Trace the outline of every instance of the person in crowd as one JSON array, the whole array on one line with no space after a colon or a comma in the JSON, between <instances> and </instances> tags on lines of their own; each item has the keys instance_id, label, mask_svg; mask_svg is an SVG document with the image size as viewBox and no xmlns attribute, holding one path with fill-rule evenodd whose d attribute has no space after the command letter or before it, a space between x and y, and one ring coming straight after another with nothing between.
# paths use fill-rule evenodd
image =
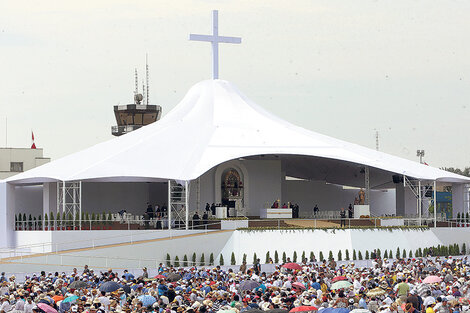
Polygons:
<instances>
[{"instance_id":1,"label":"person in crowd","mask_svg":"<svg viewBox=\"0 0 470 313\"><path fill-rule=\"evenodd\" d=\"M196 211L193 216L193 225L196 229L200 224L200 218L197 211Z\"/></svg>"},{"instance_id":2,"label":"person in crowd","mask_svg":"<svg viewBox=\"0 0 470 313\"><path fill-rule=\"evenodd\" d=\"M69 272L55 273L26 274L20 278L5 274L6 281L1 282L1 291L0 313L42 313L47 312L72 313L140 312L171 313L240 313L256 308L267 313L273 309L302 311L301 306L313 306L320 313L326 308L351 310L362 309L377 313L465 313L469 311L470 281L470 265L466 256L455 258L448 257L426 258L386 259L382 262L374 261L357 265L350 261L310 262L302 261L296 269L286 268L279 264L269 264L261 266L258 257L252 267L244 262L237 270L232 266L199 266L199 262L184 267L161 264L153 269L142 268L142 276L138 270L115 271L111 269L101 272L88 268L82 272L74 269ZM437 282L432 284L422 283L427 276L438 276ZM117 283L114 289L102 289L109 282ZM343 287L335 287L336 281L341 282ZM63 300L75 296L71 302ZM436 268L429 271L424 268ZM286 263L291 263L290 257Z\"/></svg>"},{"instance_id":3,"label":"person in crowd","mask_svg":"<svg viewBox=\"0 0 470 313\"><path fill-rule=\"evenodd\" d=\"M346 212L343 206L340 211L340 227L346 227Z\"/></svg>"},{"instance_id":4,"label":"person in crowd","mask_svg":"<svg viewBox=\"0 0 470 313\"><path fill-rule=\"evenodd\" d=\"M207 224L208 222L209 217L208 215L208 211L204 211L202 218L202 222L203 224Z\"/></svg>"},{"instance_id":5,"label":"person in crowd","mask_svg":"<svg viewBox=\"0 0 470 313\"><path fill-rule=\"evenodd\" d=\"M354 217L354 209L352 205L353 204L349 204L348 211L348 218L350 218L350 219Z\"/></svg>"}]
</instances>

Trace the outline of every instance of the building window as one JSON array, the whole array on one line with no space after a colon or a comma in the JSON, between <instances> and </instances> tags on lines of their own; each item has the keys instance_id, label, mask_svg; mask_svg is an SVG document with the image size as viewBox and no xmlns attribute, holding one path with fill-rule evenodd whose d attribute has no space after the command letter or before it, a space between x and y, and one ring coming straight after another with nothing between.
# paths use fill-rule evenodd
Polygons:
<instances>
[{"instance_id":1,"label":"building window","mask_svg":"<svg viewBox=\"0 0 470 313\"><path fill-rule=\"evenodd\" d=\"M13 172L23 172L23 162L10 162L10 171Z\"/></svg>"}]
</instances>

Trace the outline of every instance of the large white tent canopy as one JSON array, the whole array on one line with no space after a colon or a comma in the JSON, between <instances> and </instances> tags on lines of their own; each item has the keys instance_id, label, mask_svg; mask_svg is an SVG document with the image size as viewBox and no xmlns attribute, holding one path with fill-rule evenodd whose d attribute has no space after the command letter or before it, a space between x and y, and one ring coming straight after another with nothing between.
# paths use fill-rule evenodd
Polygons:
<instances>
[{"instance_id":1,"label":"large white tent canopy","mask_svg":"<svg viewBox=\"0 0 470 313\"><path fill-rule=\"evenodd\" d=\"M215 166L230 160L246 157L262 155L291 155L331 159L365 166L422 180L459 183L470 182L469 178L343 141L298 127L266 111L246 97L232 84L223 80L207 80L198 83L191 88L181 102L161 120L130 133L99 144L23 173L10 177L6 181L13 184L29 184L60 181L159 181L171 179L189 181L197 178Z\"/></svg>"}]
</instances>

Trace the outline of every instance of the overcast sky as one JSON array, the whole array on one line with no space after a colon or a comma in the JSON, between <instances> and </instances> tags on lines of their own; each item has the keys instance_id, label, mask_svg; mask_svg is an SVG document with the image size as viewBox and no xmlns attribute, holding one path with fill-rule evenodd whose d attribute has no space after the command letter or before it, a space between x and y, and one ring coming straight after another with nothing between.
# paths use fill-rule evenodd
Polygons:
<instances>
[{"instance_id":1,"label":"overcast sky","mask_svg":"<svg viewBox=\"0 0 470 313\"><path fill-rule=\"evenodd\" d=\"M242 45L222 44L220 48L220 78L231 81L250 98L267 109L291 122L320 133L375 148L375 130L379 131L381 151L417 161L416 149L424 149L426 162L434 166L470 166L468 136L470 129L470 1L413 1L409 0L371 1L273 1L192 1L186 0L148 1L95 0L91 1L0 1L0 146L5 146L5 118L8 117L8 147L30 147L30 131L34 130L37 146L45 149L45 155L55 159L111 138L110 127L115 124L112 105L131 103L134 89L134 68L138 68L143 79L146 52L150 58L150 102L162 105L164 115L177 104L192 85L211 76L211 52L209 43L189 42L188 33L211 33L211 10L219 9L219 35L242 36Z\"/></svg>"}]
</instances>

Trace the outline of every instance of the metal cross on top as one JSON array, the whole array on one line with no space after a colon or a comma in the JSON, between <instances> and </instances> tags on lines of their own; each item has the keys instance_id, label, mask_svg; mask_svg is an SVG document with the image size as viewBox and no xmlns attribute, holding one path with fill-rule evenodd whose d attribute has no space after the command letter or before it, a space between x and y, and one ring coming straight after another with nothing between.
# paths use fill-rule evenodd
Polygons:
<instances>
[{"instance_id":1,"label":"metal cross on top","mask_svg":"<svg viewBox=\"0 0 470 313\"><path fill-rule=\"evenodd\" d=\"M219 36L218 31L218 11L213 9L213 35L208 35L190 34L189 40L212 42L213 66L213 79L219 79L218 62L218 43L226 43L241 44L241 37L233 37Z\"/></svg>"}]
</instances>

